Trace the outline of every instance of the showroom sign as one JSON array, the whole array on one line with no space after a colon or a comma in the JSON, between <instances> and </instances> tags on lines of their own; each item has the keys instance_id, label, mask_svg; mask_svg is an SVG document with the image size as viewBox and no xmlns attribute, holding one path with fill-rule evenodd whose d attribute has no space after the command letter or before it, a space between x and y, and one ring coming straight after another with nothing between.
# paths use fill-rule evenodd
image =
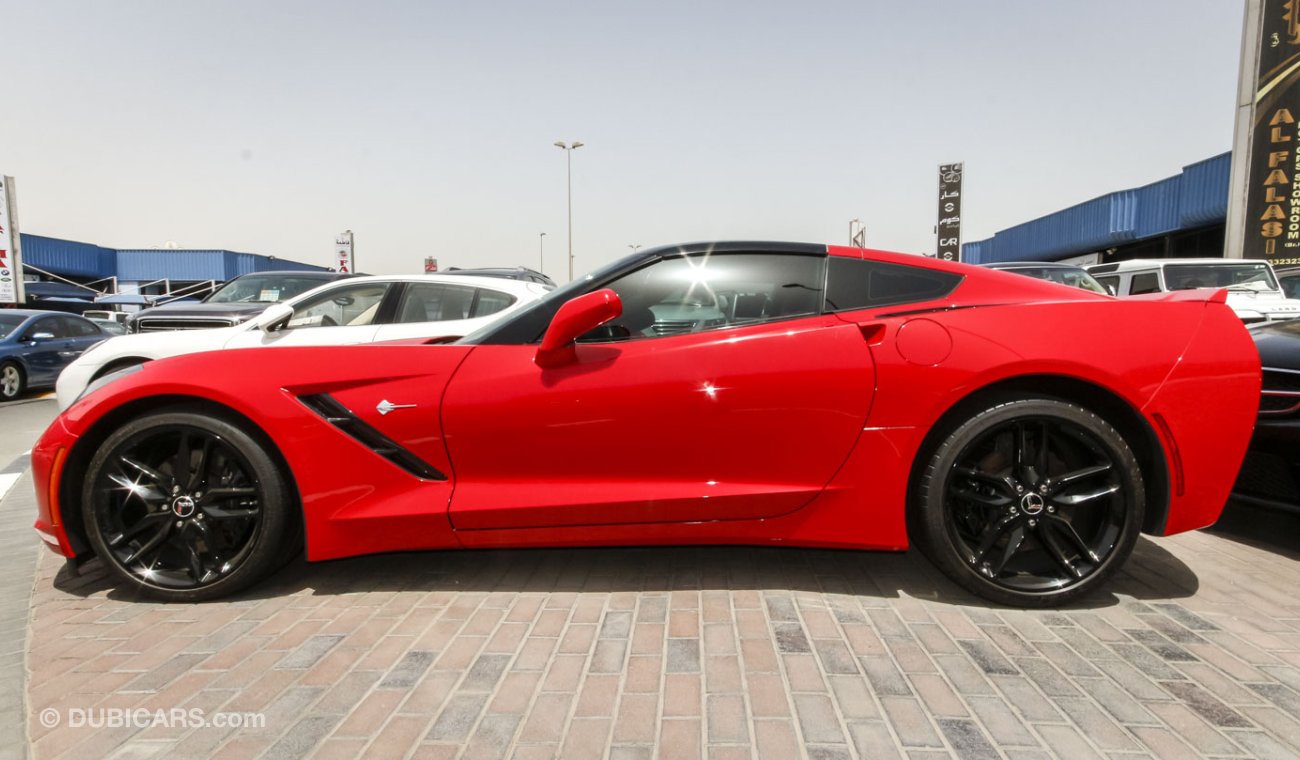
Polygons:
<instances>
[{"instance_id":1,"label":"showroom sign","mask_svg":"<svg viewBox=\"0 0 1300 760\"><path fill-rule=\"evenodd\" d=\"M354 246L354 240L352 230L347 230L336 236L335 246L336 254L335 258L337 271L345 273L355 273Z\"/></svg>"},{"instance_id":2,"label":"showroom sign","mask_svg":"<svg viewBox=\"0 0 1300 760\"><path fill-rule=\"evenodd\" d=\"M21 304L24 300L22 275L20 237L17 226L16 191L14 178L0 174L0 304Z\"/></svg>"},{"instance_id":3,"label":"showroom sign","mask_svg":"<svg viewBox=\"0 0 1300 760\"><path fill-rule=\"evenodd\" d=\"M939 185L937 235L937 258L949 261L961 261L960 240L961 200L963 172L963 163L954 163L939 166Z\"/></svg>"},{"instance_id":4,"label":"showroom sign","mask_svg":"<svg viewBox=\"0 0 1300 760\"><path fill-rule=\"evenodd\" d=\"M1300 264L1300 145L1300 27L1300 4L1291 0L1248 0L1242 51L1225 248L1225 256L1267 260L1276 265Z\"/></svg>"}]
</instances>

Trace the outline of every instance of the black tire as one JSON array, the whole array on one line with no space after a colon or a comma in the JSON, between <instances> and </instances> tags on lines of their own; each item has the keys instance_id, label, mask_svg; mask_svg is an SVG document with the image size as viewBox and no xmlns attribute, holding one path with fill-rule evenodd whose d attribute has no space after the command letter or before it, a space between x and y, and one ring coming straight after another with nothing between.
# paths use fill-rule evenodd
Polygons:
<instances>
[{"instance_id":1,"label":"black tire","mask_svg":"<svg viewBox=\"0 0 1300 760\"><path fill-rule=\"evenodd\" d=\"M286 480L269 451L244 429L222 418L192 411L167 411L144 415L122 426L99 447L85 474L82 506L87 535L97 556L126 584L149 597L172 602L194 602L225 596L250 586L281 565L294 520L290 513L293 503Z\"/></svg>"},{"instance_id":2,"label":"black tire","mask_svg":"<svg viewBox=\"0 0 1300 760\"><path fill-rule=\"evenodd\" d=\"M1131 553L1143 522L1144 494L1141 470L1126 440L1107 422L1085 408L1062 400L1034 397L989 404L956 424L925 457L914 504L918 545L945 574L976 595L1001 604L1020 607L1049 607L1062 605L1094 590L1119 568Z\"/></svg>"},{"instance_id":3,"label":"black tire","mask_svg":"<svg viewBox=\"0 0 1300 760\"><path fill-rule=\"evenodd\" d=\"M26 377L21 366L14 362L4 362L0 367L0 402L13 400L19 397L26 389Z\"/></svg>"}]
</instances>

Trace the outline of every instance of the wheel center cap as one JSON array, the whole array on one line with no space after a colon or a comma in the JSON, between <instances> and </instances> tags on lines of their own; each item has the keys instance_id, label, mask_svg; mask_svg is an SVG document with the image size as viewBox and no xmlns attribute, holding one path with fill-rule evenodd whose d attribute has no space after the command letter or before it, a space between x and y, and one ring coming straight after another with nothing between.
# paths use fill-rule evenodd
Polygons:
<instances>
[{"instance_id":1,"label":"wheel center cap","mask_svg":"<svg viewBox=\"0 0 1300 760\"><path fill-rule=\"evenodd\" d=\"M1021 500L1021 510L1028 515L1036 515L1043 511L1045 504L1044 499L1037 493L1030 492L1024 495Z\"/></svg>"},{"instance_id":2,"label":"wheel center cap","mask_svg":"<svg viewBox=\"0 0 1300 760\"><path fill-rule=\"evenodd\" d=\"M172 510L176 516L183 519L191 517L195 513L197 505L194 499L191 496L183 495L176 498L172 504Z\"/></svg>"}]
</instances>

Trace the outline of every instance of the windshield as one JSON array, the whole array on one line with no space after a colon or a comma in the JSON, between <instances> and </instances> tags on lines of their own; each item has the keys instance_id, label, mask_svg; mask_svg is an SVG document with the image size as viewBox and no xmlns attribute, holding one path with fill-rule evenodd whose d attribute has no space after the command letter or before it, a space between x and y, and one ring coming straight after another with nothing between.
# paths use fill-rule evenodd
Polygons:
<instances>
[{"instance_id":1,"label":"windshield","mask_svg":"<svg viewBox=\"0 0 1300 760\"><path fill-rule=\"evenodd\" d=\"M1264 263L1252 263L1230 264L1210 263L1206 264L1168 264L1164 269L1167 290L1179 290L1209 287L1259 291L1275 291L1279 289L1271 269Z\"/></svg>"},{"instance_id":2,"label":"windshield","mask_svg":"<svg viewBox=\"0 0 1300 760\"><path fill-rule=\"evenodd\" d=\"M6 337L11 333L26 320L26 317L16 315L0 314L0 340Z\"/></svg>"},{"instance_id":3,"label":"windshield","mask_svg":"<svg viewBox=\"0 0 1300 760\"><path fill-rule=\"evenodd\" d=\"M1014 267L1007 270L1017 273L1074 287L1101 294L1108 295L1109 291L1087 272L1081 268L1057 267Z\"/></svg>"},{"instance_id":4,"label":"windshield","mask_svg":"<svg viewBox=\"0 0 1300 760\"><path fill-rule=\"evenodd\" d=\"M278 303L301 294L327 281L321 278L279 275L260 275L243 276L228 282L206 299L205 303Z\"/></svg>"}]
</instances>

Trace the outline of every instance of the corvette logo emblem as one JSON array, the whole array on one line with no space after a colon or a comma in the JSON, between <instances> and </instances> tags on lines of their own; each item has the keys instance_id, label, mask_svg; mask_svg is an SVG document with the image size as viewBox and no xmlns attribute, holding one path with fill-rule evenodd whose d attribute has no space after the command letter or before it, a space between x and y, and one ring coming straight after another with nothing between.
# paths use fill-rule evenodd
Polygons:
<instances>
[{"instance_id":1,"label":"corvette logo emblem","mask_svg":"<svg viewBox=\"0 0 1300 760\"><path fill-rule=\"evenodd\" d=\"M410 408L415 408L416 404L394 404L386 400L383 400L375 407L381 416L387 415L388 413L397 409Z\"/></svg>"}]
</instances>

